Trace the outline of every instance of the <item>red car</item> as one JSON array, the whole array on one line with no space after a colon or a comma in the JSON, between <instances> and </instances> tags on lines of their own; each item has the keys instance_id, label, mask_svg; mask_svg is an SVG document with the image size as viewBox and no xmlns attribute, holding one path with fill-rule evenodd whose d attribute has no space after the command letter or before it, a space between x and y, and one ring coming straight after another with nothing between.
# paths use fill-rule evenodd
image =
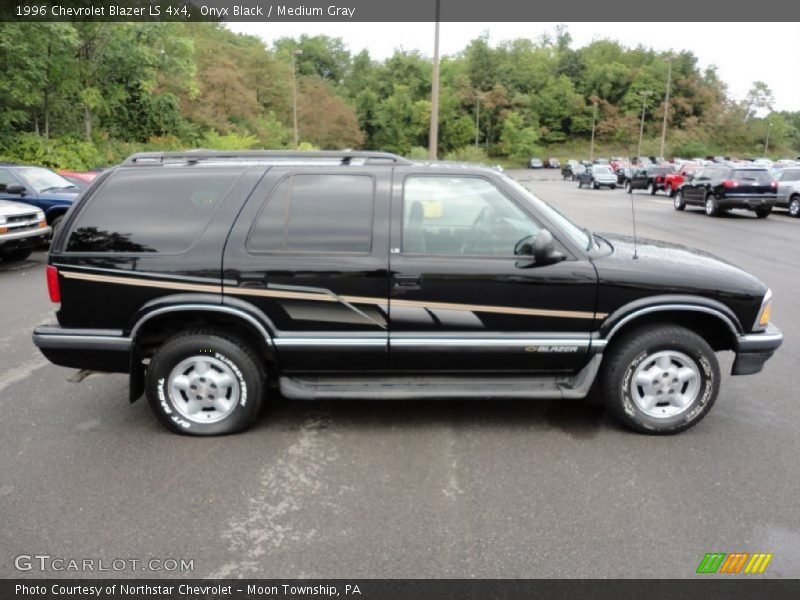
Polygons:
<instances>
[{"instance_id":1,"label":"red car","mask_svg":"<svg viewBox=\"0 0 800 600\"><path fill-rule=\"evenodd\" d=\"M693 174L701 165L694 163L684 163L681 167L679 171L665 175L664 190L669 197L673 197L674 193L685 180L687 175Z\"/></svg>"},{"instance_id":2,"label":"red car","mask_svg":"<svg viewBox=\"0 0 800 600\"><path fill-rule=\"evenodd\" d=\"M91 182L99 173L99 171L93 171L83 172L64 170L59 170L57 173L78 187L83 188L87 187Z\"/></svg>"}]
</instances>

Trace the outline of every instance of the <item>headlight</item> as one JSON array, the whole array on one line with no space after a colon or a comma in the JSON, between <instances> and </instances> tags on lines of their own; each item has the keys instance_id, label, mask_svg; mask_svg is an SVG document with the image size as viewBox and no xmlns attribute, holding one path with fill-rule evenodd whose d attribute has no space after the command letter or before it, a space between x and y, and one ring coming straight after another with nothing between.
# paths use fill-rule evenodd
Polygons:
<instances>
[{"instance_id":1,"label":"headlight","mask_svg":"<svg viewBox=\"0 0 800 600\"><path fill-rule=\"evenodd\" d=\"M753 328L756 331L761 331L765 330L769 323L771 316L771 308L772 292L768 289L762 301L762 305L757 316L756 322Z\"/></svg>"},{"instance_id":2,"label":"headlight","mask_svg":"<svg viewBox=\"0 0 800 600\"><path fill-rule=\"evenodd\" d=\"M39 210L36 214L36 218L40 221L45 219L45 217L44 212L40 211Z\"/></svg>"},{"instance_id":3,"label":"headlight","mask_svg":"<svg viewBox=\"0 0 800 600\"><path fill-rule=\"evenodd\" d=\"M2 225L6 224L7 220L8 219L4 216L0 215L0 225Z\"/></svg>"}]
</instances>

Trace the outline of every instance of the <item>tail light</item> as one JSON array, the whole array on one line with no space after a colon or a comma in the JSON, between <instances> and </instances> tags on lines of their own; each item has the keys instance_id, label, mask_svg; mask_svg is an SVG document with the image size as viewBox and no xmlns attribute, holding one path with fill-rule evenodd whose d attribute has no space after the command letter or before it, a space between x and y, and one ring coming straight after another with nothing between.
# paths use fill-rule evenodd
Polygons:
<instances>
[{"instance_id":1,"label":"tail light","mask_svg":"<svg viewBox=\"0 0 800 600\"><path fill-rule=\"evenodd\" d=\"M49 264L46 268L46 276L49 295L51 302L56 303L60 303L61 301L59 280L57 267Z\"/></svg>"},{"instance_id":2,"label":"tail light","mask_svg":"<svg viewBox=\"0 0 800 600\"><path fill-rule=\"evenodd\" d=\"M770 183L770 187L777 187L778 185L777 181L771 181Z\"/></svg>"},{"instance_id":3,"label":"tail light","mask_svg":"<svg viewBox=\"0 0 800 600\"><path fill-rule=\"evenodd\" d=\"M655 179L656 182L660 182L662 181L662 177L660 176L656 176Z\"/></svg>"},{"instance_id":4,"label":"tail light","mask_svg":"<svg viewBox=\"0 0 800 600\"><path fill-rule=\"evenodd\" d=\"M740 185L738 181L730 180L725 180L722 182L722 186L726 188L732 188L737 187Z\"/></svg>"}]
</instances>

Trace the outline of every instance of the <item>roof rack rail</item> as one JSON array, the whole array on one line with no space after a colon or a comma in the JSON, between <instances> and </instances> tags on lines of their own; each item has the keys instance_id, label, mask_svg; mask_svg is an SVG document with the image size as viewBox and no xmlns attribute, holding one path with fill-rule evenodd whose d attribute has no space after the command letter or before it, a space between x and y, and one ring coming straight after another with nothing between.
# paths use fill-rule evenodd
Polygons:
<instances>
[{"instance_id":1,"label":"roof rack rail","mask_svg":"<svg viewBox=\"0 0 800 600\"><path fill-rule=\"evenodd\" d=\"M150 166L163 164L169 162L181 162L194 163L217 160L240 160L264 162L274 161L279 162L295 160L303 161L330 160L338 160L341 165L348 165L355 161L374 164L388 163L396 165L411 165L411 161L391 153L362 151L308 151L262 150L222 151L199 149L185 151L171 152L147 152L137 153L127 158L121 165L126 166Z\"/></svg>"}]
</instances>

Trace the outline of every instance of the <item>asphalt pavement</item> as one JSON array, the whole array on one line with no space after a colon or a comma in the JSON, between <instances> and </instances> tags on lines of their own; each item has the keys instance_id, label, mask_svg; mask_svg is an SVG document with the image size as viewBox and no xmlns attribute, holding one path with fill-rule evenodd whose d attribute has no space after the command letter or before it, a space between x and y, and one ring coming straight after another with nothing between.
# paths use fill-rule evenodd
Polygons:
<instances>
[{"instance_id":1,"label":"asphalt pavement","mask_svg":"<svg viewBox=\"0 0 800 600\"><path fill-rule=\"evenodd\" d=\"M687 244L723 257L762 278L774 291L773 319L785 333L784 345L759 375L723 379L720 398L710 415L692 431L659 439L622 430L601 407L580 402L461 401L304 403L273 399L257 426L242 435L202 440L170 434L157 423L143 400L129 405L124 375L92 375L77 383L73 371L49 365L31 344L31 329L54 318L45 287L43 252L20 264L0 266L0 577L53 576L199 577L506 578L565 577L691 577L706 552L773 552L765 577L800 577L800 435L800 396L795 378L800 350L798 251L800 221L777 212L764 221L742 212L712 220L697 209L675 212L666 196L633 195L639 236ZM598 232L631 233L631 198L622 191L580 189L549 171L521 171L511 173L575 221ZM37 554L76 560L193 560L191 572L126 566L122 571L17 571L14 557ZM729 371L732 357L722 354L723 370Z\"/></svg>"}]
</instances>

